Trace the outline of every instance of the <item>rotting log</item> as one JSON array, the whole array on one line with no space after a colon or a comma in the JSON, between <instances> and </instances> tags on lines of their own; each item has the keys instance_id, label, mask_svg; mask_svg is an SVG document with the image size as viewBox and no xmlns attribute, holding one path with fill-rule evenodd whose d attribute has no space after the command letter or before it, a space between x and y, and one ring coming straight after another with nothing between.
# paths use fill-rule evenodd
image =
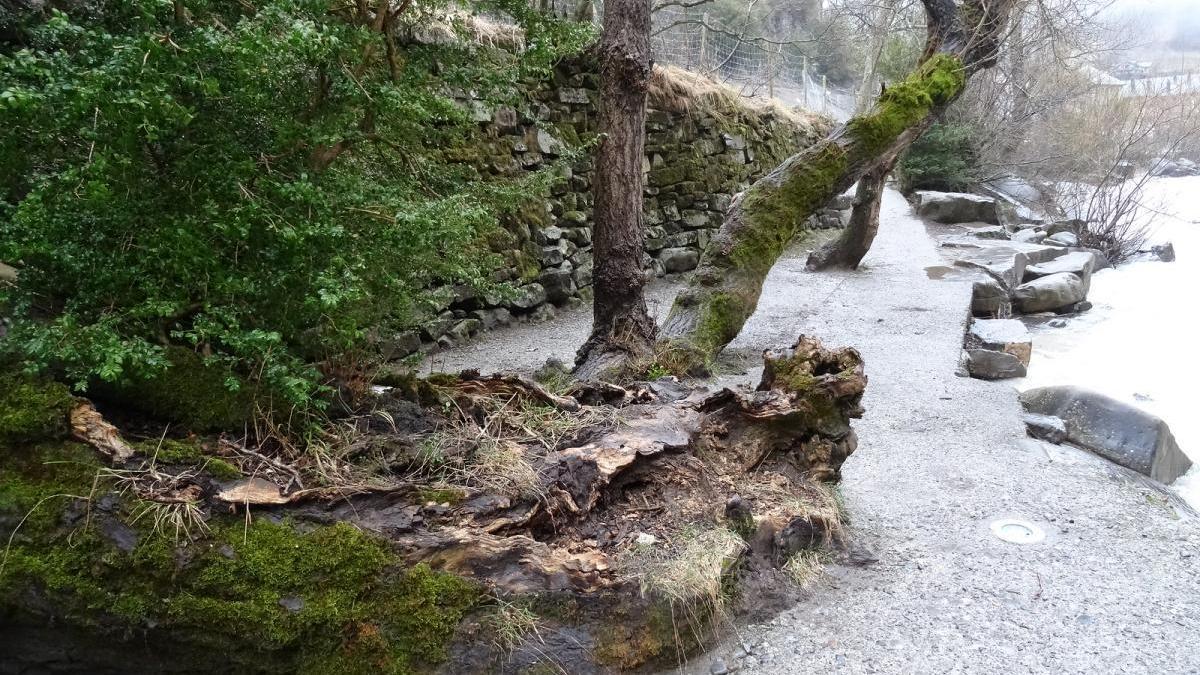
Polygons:
<instances>
[{"instance_id":1,"label":"rotting log","mask_svg":"<svg viewBox=\"0 0 1200 675\"><path fill-rule=\"evenodd\" d=\"M869 111L851 118L822 141L789 158L734 199L723 224L707 246L687 288L677 296L660 334L671 348L695 362L710 362L739 332L756 307L766 275L807 218L830 199L844 191L886 159L898 155L943 111L962 94L971 74L994 65L1005 31L1012 0L924 0L927 19L926 51L914 72L882 93Z\"/></svg>"},{"instance_id":2,"label":"rotting log","mask_svg":"<svg viewBox=\"0 0 1200 675\"><path fill-rule=\"evenodd\" d=\"M849 422L860 414L866 379L861 358L853 349L828 350L802 336L791 349L764 352L764 374L757 388L707 390L669 380L629 387L577 383L574 396L551 393L524 378L467 373L430 382L440 399L391 409L384 441L415 411L440 419L444 435L458 430L469 451L405 466L391 488L322 489L286 494L287 471L274 472L275 489L260 475L218 482L205 472L203 460L184 467L138 453L120 471L123 481L153 466L145 480L167 479L207 524L183 538L155 530L154 517L131 518L145 508L134 489L119 490L96 453L74 443L53 451L26 446L0 456L0 537L13 539L0 580L0 629L19 638L0 645L0 655L37 667L36 644L51 619L72 639L62 652L96 672L160 668L163 653L185 655L171 670L185 672L221 670L358 672L350 665L371 663L371 672L421 672L437 665L464 673L486 670L502 656L523 669L552 663L570 673L671 665L713 631L719 609L709 591L669 586L671 565L687 563L691 532L713 533L723 548L710 560L709 589L736 585L744 607L769 612L795 587L782 569L797 552L841 544L838 512L823 481L834 480L857 442ZM594 423L550 445L525 438L530 421L509 420L511 435L485 417L531 407L559 421L604 410ZM529 462L534 483L519 491L502 490L470 468L488 450L516 447L512 462ZM547 642L503 654L490 638L506 607L528 607ZM586 651L555 642L559 635L594 646ZM131 638L154 649L112 650ZM229 442L210 445L233 461ZM245 468L262 466L247 454ZM581 400L615 401L594 407Z\"/></svg>"}]
</instances>

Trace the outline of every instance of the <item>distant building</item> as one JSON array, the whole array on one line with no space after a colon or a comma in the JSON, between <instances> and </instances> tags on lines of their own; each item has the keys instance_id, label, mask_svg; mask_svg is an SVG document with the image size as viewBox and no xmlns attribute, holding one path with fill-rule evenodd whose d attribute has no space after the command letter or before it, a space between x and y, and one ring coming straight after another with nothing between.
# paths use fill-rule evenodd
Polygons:
<instances>
[{"instance_id":1,"label":"distant building","mask_svg":"<svg viewBox=\"0 0 1200 675\"><path fill-rule=\"evenodd\" d=\"M1125 62L1114 67L1112 72L1118 78L1126 80L1142 78L1149 76L1153 69L1153 62Z\"/></svg>"}]
</instances>

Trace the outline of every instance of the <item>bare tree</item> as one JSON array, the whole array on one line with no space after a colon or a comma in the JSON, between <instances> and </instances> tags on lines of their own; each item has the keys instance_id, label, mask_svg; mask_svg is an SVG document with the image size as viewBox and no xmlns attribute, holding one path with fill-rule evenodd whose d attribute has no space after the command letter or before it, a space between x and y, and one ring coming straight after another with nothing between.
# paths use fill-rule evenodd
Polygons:
<instances>
[{"instance_id":1,"label":"bare tree","mask_svg":"<svg viewBox=\"0 0 1200 675\"><path fill-rule=\"evenodd\" d=\"M677 297L663 329L673 348L685 354L691 361L706 362L736 336L756 307L766 275L806 218L822 205L909 145L934 119L961 95L971 74L994 65L1006 29L1011 0L923 0L927 18L927 43L921 65L905 80L884 91L870 110L854 117L822 141L793 156L734 199L721 227L709 244L687 288Z\"/></svg>"},{"instance_id":2,"label":"bare tree","mask_svg":"<svg viewBox=\"0 0 1200 675\"><path fill-rule=\"evenodd\" d=\"M604 3L603 32L597 49L601 68L599 128L603 136L596 155L594 222L594 292L592 333L576 355L576 375L582 379L603 377L653 353L657 326L647 311L644 296L645 277L642 262L644 241L643 202L643 170L645 110L651 64L649 40L650 24L650 0L608 0Z\"/></svg>"}]
</instances>

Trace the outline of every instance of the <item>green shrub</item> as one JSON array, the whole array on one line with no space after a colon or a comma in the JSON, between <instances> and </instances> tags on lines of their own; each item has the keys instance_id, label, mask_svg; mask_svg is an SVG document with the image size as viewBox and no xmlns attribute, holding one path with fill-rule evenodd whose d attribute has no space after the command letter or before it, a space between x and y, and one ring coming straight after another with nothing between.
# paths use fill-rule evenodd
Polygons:
<instances>
[{"instance_id":1,"label":"green shrub","mask_svg":"<svg viewBox=\"0 0 1200 675\"><path fill-rule=\"evenodd\" d=\"M203 355L211 367L260 382L287 406L309 407L318 382L317 362L359 347L369 327L410 319L422 310L422 289L434 283L483 284L490 265L484 236L529 187L481 180L474 166L449 160L447 150L465 142L474 127L469 110L448 95L456 90L499 101L523 77L547 71L559 53L578 48L590 29L558 23L514 0L487 3L516 17L526 30L528 47L516 55L467 40L391 45L352 4L322 0L268 0L252 3L217 0L125 0L67 14L55 10L20 28L18 41L0 44L0 259L19 269L17 284L0 289L0 302L14 322L2 347L37 370L53 368L82 390L90 383L152 380L176 364L167 349L174 344ZM443 5L414 2L396 21L427 26Z\"/></svg>"},{"instance_id":2,"label":"green shrub","mask_svg":"<svg viewBox=\"0 0 1200 675\"><path fill-rule=\"evenodd\" d=\"M970 189L977 181L976 168L977 155L970 126L940 122L935 124L911 145L902 156L896 170L901 190L906 193L916 190L963 191Z\"/></svg>"}]
</instances>

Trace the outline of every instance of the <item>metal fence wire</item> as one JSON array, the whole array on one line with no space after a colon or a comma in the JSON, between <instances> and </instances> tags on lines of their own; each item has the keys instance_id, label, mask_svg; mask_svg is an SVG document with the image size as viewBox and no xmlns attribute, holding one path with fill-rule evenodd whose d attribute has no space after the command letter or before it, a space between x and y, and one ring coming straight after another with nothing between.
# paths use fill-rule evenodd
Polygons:
<instances>
[{"instance_id":1,"label":"metal fence wire","mask_svg":"<svg viewBox=\"0 0 1200 675\"><path fill-rule=\"evenodd\" d=\"M854 94L830 86L824 76L817 74L807 58L777 42L756 37L747 38L740 35L738 30L723 26L701 9L666 5L653 14L652 49L655 60L701 74L731 86L743 96L775 98L787 106L798 106L840 119L846 118L854 109Z\"/></svg>"}]
</instances>

